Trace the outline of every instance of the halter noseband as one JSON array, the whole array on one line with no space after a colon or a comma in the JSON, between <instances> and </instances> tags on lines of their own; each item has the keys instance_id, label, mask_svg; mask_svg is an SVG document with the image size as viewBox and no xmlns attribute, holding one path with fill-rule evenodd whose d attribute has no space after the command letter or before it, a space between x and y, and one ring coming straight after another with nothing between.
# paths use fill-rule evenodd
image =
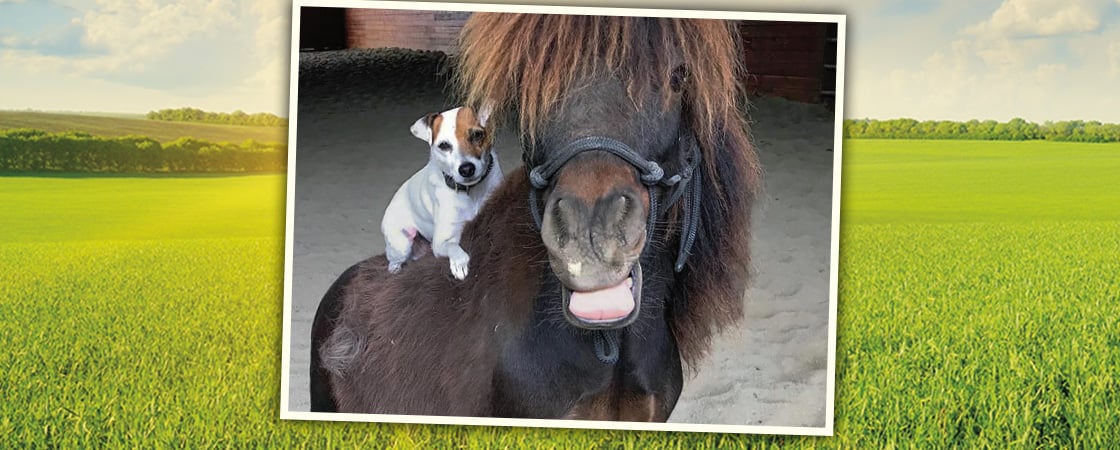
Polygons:
<instances>
[{"instance_id":1,"label":"halter noseband","mask_svg":"<svg viewBox=\"0 0 1120 450\"><path fill-rule=\"evenodd\" d=\"M532 168L529 172L531 187L529 191L529 207L538 231L542 225L542 215L538 201L539 194L551 184L552 177L570 160L582 152L595 150L606 151L619 157L638 170L642 182L647 188L649 196L649 213L647 221L647 247L652 239L658 214L664 213L683 196L685 203L685 209L679 249L674 268L677 273L682 271L696 237L699 217L700 197L700 182L690 182L699 172L700 154L695 142L686 142L687 153L686 161L679 173L666 178L663 168L656 162L645 159L625 143L611 138L599 136L590 136L574 140L562 148L543 163ZM659 209L659 198L656 191L658 187L673 190L663 208ZM528 153L523 153L527 167L529 167ZM681 139L695 139L690 133Z\"/></svg>"}]
</instances>

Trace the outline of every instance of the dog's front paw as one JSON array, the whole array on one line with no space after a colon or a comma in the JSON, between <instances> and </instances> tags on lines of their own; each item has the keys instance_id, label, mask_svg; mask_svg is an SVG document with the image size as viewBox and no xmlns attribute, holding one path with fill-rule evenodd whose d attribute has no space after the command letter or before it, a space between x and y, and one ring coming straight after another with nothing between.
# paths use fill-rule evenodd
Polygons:
<instances>
[{"instance_id":1,"label":"dog's front paw","mask_svg":"<svg viewBox=\"0 0 1120 450\"><path fill-rule=\"evenodd\" d=\"M395 274L399 273L404 263L400 262L389 262L388 266L388 270L391 274Z\"/></svg>"},{"instance_id":2,"label":"dog's front paw","mask_svg":"<svg viewBox=\"0 0 1120 450\"><path fill-rule=\"evenodd\" d=\"M470 257L466 252L457 248L451 250L449 255L450 267L452 273L455 278L459 280L463 280L467 277Z\"/></svg>"}]
</instances>

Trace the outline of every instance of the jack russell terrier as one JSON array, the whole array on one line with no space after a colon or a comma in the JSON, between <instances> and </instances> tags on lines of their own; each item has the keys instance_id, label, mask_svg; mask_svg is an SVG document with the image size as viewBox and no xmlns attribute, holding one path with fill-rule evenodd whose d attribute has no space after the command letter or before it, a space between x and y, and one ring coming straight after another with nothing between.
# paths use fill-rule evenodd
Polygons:
<instances>
[{"instance_id":1,"label":"jack russell terrier","mask_svg":"<svg viewBox=\"0 0 1120 450\"><path fill-rule=\"evenodd\" d=\"M460 246L460 237L464 224L475 216L483 203L503 179L495 151L491 147L493 136L491 130L485 127L490 114L490 108L485 106L477 112L469 107L461 107L438 113L430 113L416 121L410 128L412 134L430 145L430 158L426 166L407 180L397 191L388 206L383 219L381 230L385 238L389 272L398 273L404 263L413 258L412 245L417 233L429 240L435 257L449 257L451 273L460 281L467 276L470 257Z\"/></svg>"}]
</instances>

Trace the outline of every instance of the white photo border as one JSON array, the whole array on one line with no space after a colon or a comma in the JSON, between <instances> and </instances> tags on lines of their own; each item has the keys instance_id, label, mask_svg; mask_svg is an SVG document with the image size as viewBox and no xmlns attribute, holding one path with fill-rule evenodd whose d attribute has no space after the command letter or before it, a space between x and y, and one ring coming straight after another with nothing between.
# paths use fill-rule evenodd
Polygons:
<instances>
[{"instance_id":1,"label":"white photo border","mask_svg":"<svg viewBox=\"0 0 1120 450\"><path fill-rule=\"evenodd\" d=\"M280 419L287 420L361 422L583 429L596 429L788 435L832 436L834 432L835 381L841 173L846 33L846 16L842 14L792 13L773 13L703 10L650 9L622 7L589 7L456 3L424 3L399 1L332 0L293 0L289 100L288 157L286 188L284 292L280 408ZM441 11L490 12L696 18L706 19L833 23L837 25L835 109L829 289L829 306L825 425L821 427L804 427L710 424L625 422L576 420L527 419L408 415L333 413L290 411L289 396L292 319L292 287L296 151L296 133L298 117L298 83L300 12L302 7L320 7Z\"/></svg>"}]
</instances>

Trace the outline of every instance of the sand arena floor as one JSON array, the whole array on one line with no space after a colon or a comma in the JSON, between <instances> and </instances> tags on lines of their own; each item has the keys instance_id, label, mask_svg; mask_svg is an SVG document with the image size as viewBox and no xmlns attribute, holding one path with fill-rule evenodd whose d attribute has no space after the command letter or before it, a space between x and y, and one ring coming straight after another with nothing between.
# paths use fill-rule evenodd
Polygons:
<instances>
[{"instance_id":1,"label":"sand arena floor","mask_svg":"<svg viewBox=\"0 0 1120 450\"><path fill-rule=\"evenodd\" d=\"M752 252L755 278L746 298L746 318L737 329L720 336L694 377L686 379L684 391L670 421L688 423L824 427L826 409L830 227L832 200L833 112L819 106L793 103L778 99L756 99L750 109L753 136L764 168L765 192L754 213ZM407 131L410 125L423 114L451 107L441 79L431 76L437 68L430 57L397 53L386 59L386 52L350 50L301 54L297 127L293 283L289 399L291 411L309 410L308 379L310 325L321 296L341 272L358 261L383 252L384 244L379 229L383 210L400 184L427 162L427 148ZM502 168L507 174L521 167L519 142L509 130L502 130L496 140Z\"/></svg>"}]
</instances>

